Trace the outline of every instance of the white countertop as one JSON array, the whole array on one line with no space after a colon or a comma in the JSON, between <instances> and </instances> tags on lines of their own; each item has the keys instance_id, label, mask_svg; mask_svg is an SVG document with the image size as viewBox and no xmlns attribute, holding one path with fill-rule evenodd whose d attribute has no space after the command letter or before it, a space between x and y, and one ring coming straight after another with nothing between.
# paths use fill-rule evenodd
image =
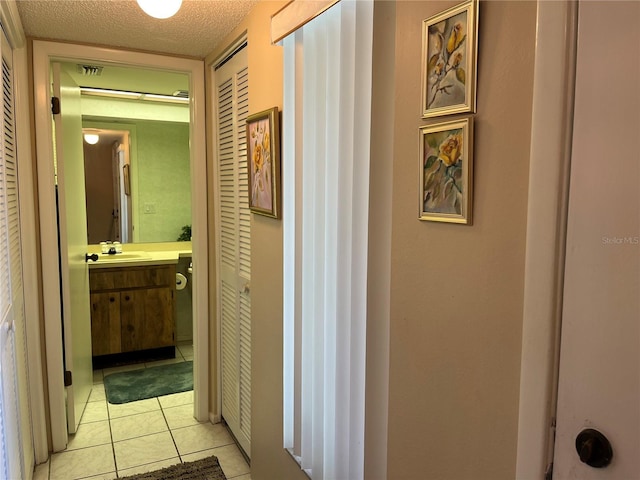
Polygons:
<instances>
[{"instance_id":1,"label":"white countertop","mask_svg":"<svg viewBox=\"0 0 640 480\"><path fill-rule=\"evenodd\" d=\"M179 257L186 256L185 252L177 251L124 251L123 253L110 255L108 254L99 254L99 260L94 262L90 260L88 263L90 269L101 268L106 268L144 266L168 264L174 264L178 263Z\"/></svg>"}]
</instances>

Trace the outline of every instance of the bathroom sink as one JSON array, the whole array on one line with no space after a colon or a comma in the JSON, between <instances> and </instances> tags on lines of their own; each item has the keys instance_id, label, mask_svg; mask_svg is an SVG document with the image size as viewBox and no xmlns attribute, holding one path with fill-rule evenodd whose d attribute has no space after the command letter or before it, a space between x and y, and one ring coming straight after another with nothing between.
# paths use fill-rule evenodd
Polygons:
<instances>
[{"instance_id":1,"label":"bathroom sink","mask_svg":"<svg viewBox=\"0 0 640 480\"><path fill-rule=\"evenodd\" d=\"M123 266L131 267L158 264L178 263L178 253L171 251L150 252L142 251L124 251L126 252L111 255L107 254L100 254L97 262L89 261L89 267L93 269L96 268L105 268Z\"/></svg>"},{"instance_id":2,"label":"bathroom sink","mask_svg":"<svg viewBox=\"0 0 640 480\"><path fill-rule=\"evenodd\" d=\"M111 255L109 254L100 254L98 262L104 262L115 263L131 261L136 261L147 260L151 259L151 255L146 252L142 251L126 251L128 252L119 253Z\"/></svg>"}]
</instances>

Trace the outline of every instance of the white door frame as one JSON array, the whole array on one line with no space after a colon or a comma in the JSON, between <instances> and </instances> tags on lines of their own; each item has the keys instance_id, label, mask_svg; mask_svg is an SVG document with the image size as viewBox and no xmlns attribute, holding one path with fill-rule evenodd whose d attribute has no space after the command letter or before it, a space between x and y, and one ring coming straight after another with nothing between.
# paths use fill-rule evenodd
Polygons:
<instances>
[{"instance_id":1,"label":"white door frame","mask_svg":"<svg viewBox=\"0 0 640 480\"><path fill-rule=\"evenodd\" d=\"M115 49L35 40L33 44L34 93L40 222L40 247L42 258L42 267L45 337L50 415L53 449L58 452L66 447L67 442L63 367L59 271L57 236L53 159L52 118L50 107L50 64L52 60L65 61L85 61L163 70L187 74L189 78L190 104L190 148L192 219L194 226L192 245L194 269L193 273L194 357L194 416L198 421L208 420L209 388L208 355L208 249L205 120L204 67L203 61Z\"/></svg>"},{"instance_id":2,"label":"white door frame","mask_svg":"<svg viewBox=\"0 0 640 480\"><path fill-rule=\"evenodd\" d=\"M522 480L539 480L544 478L545 472L553 457L553 434L557 395L557 384L565 250L575 77L577 2L571 1L550 2L538 0L531 139L527 231L525 270L518 440L515 478Z\"/></svg>"}]
</instances>

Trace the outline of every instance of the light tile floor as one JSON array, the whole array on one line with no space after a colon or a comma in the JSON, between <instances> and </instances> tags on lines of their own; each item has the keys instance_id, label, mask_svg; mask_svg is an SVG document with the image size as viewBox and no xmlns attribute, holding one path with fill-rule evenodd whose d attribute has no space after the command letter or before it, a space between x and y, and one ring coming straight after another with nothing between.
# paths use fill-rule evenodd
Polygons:
<instances>
[{"instance_id":1,"label":"light tile floor","mask_svg":"<svg viewBox=\"0 0 640 480\"><path fill-rule=\"evenodd\" d=\"M139 364L94 371L94 382L93 389L76 434L70 436L67 450L52 455L47 463L37 466L34 475L34 480L68 480L79 479L108 480L155 470L178 463L193 461L212 455L217 457L227 478L235 480L250 480L250 468L224 425L197 422L192 416L193 400L193 391L164 396L120 405L108 404L106 400L103 381L104 375L112 373L193 359L193 346L178 344L175 359Z\"/></svg>"}]
</instances>

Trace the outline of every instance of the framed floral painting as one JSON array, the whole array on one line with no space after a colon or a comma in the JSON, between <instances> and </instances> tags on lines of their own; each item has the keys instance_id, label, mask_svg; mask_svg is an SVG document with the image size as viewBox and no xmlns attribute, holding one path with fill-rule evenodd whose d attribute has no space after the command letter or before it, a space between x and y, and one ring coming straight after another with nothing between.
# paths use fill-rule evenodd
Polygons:
<instances>
[{"instance_id":1,"label":"framed floral painting","mask_svg":"<svg viewBox=\"0 0 640 480\"><path fill-rule=\"evenodd\" d=\"M423 21L422 50L422 117L427 118L451 114L469 112L474 113L476 108L476 68L477 46L477 0L470 0Z\"/></svg>"},{"instance_id":2,"label":"framed floral painting","mask_svg":"<svg viewBox=\"0 0 640 480\"><path fill-rule=\"evenodd\" d=\"M254 213L272 217L279 218L280 198L280 167L279 134L279 124L278 107L273 108L251 115L247 118L246 129L248 178L249 190L249 209Z\"/></svg>"},{"instance_id":3,"label":"framed floral painting","mask_svg":"<svg viewBox=\"0 0 640 480\"><path fill-rule=\"evenodd\" d=\"M472 218L472 190L473 166L472 157L473 135L473 117L466 117L458 120L420 127L420 152L419 173L420 177L419 202L419 220L471 224Z\"/></svg>"}]
</instances>

